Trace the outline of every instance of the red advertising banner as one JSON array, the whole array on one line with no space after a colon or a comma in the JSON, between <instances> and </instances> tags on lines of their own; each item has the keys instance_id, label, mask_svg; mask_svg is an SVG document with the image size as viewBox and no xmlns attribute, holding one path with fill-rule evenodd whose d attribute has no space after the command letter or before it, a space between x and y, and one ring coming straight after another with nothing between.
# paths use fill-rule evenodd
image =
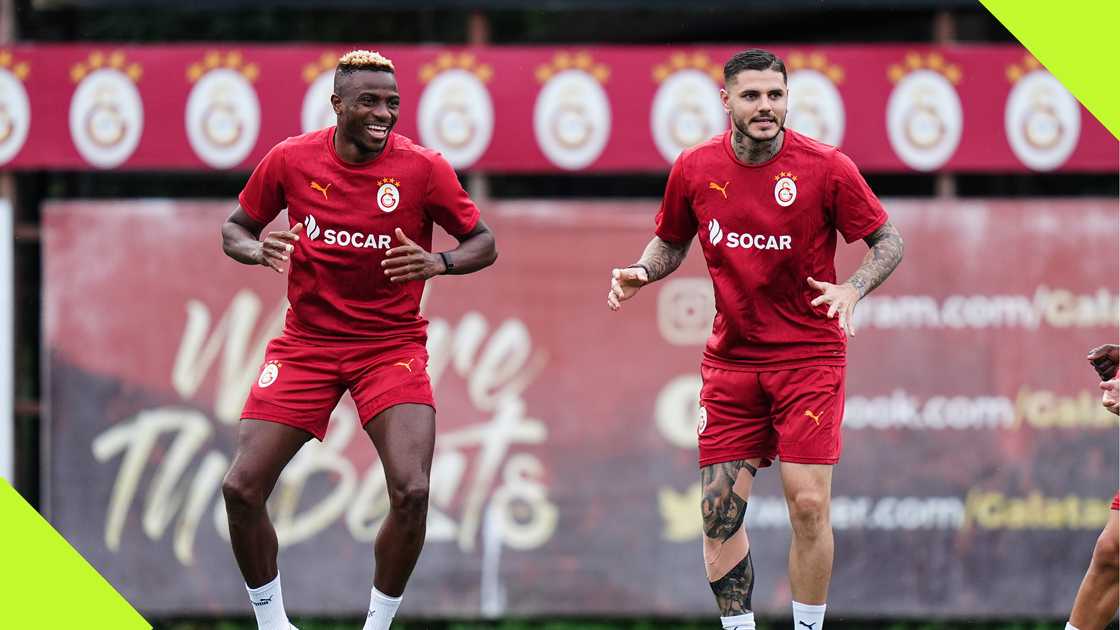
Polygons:
<instances>
[{"instance_id":1,"label":"red advertising banner","mask_svg":"<svg viewBox=\"0 0 1120 630\"><path fill-rule=\"evenodd\" d=\"M885 201L909 247L897 274L857 307L857 335L850 344L844 450L834 481L836 560L829 613L846 617L1058 617L1066 614L1117 486L1117 418L1102 409L1086 350L1117 338L1120 310L1116 201L1110 199L1036 202ZM471 276L435 278L424 299L439 429L433 472L428 541L400 612L403 616L462 617L557 615L714 616L717 612L703 570L696 443L701 350L711 324L712 290L701 256L694 252L680 269L612 314L605 305L611 267L631 262L651 236L655 200L614 203L503 202L483 208L502 255L495 266ZM112 201L51 203L44 210L44 352L50 435L46 496L51 523L145 615L247 614L244 589L228 545L220 481L230 462L240 407L261 366L265 345L282 324L284 279L267 269L241 266L221 255L217 233L233 202ZM286 470L269 503L280 541L286 605L298 614L362 615L372 575L371 543L388 508L381 466L348 398L335 411L327 439L307 445ZM747 513L757 578L753 603L760 615L788 615L788 518L776 469L761 471ZM837 270L847 275L867 250L861 242L842 249Z\"/></svg>"},{"instance_id":2,"label":"red advertising banner","mask_svg":"<svg viewBox=\"0 0 1120 630\"><path fill-rule=\"evenodd\" d=\"M330 101L334 62L351 46L104 45L29 45L0 49L0 167L11 169L251 169L271 146L285 137L334 124ZM443 153L457 169L502 172L664 172L680 151L728 128L719 97L724 63L739 47L434 47L367 44L394 59L403 103L397 130ZM1115 172L1120 165L1117 140L1020 46L774 46L789 64L790 127L845 150L867 172L947 171L966 172Z\"/></svg>"}]
</instances>

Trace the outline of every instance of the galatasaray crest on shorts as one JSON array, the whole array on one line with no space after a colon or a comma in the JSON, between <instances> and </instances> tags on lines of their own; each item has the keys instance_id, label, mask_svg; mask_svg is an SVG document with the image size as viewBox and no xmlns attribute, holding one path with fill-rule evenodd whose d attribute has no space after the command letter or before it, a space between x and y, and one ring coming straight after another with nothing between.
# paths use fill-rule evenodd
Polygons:
<instances>
[{"instance_id":1,"label":"galatasaray crest on shorts","mask_svg":"<svg viewBox=\"0 0 1120 630\"><path fill-rule=\"evenodd\" d=\"M781 171L778 175L774 176L775 183L774 190L774 198L780 207L788 207L793 204L797 196L797 177L790 172Z\"/></svg>"},{"instance_id":2,"label":"galatasaray crest on shorts","mask_svg":"<svg viewBox=\"0 0 1120 630\"><path fill-rule=\"evenodd\" d=\"M787 58L789 100L788 104L787 127L821 142L837 147L843 141L845 126L845 109L838 87L844 79L844 72L841 67L829 62L825 55L815 52L810 54L792 53Z\"/></svg>"},{"instance_id":3,"label":"galatasaray crest on shorts","mask_svg":"<svg viewBox=\"0 0 1120 630\"><path fill-rule=\"evenodd\" d=\"M317 61L304 66L302 73L302 78L308 85L302 102L301 113L301 129L304 133L321 129L335 125L337 120L331 101L333 91L334 71L340 56L332 52L324 52Z\"/></svg>"},{"instance_id":4,"label":"galatasaray crest on shorts","mask_svg":"<svg viewBox=\"0 0 1120 630\"><path fill-rule=\"evenodd\" d=\"M432 62L423 65L419 72L419 79L425 86L420 98L417 117L421 141L424 145L440 151L455 169L469 168L484 154L492 138L494 123L493 105L486 85L494 75L491 65L478 62L472 53L457 54L445 53Z\"/></svg>"},{"instance_id":5,"label":"galatasaray crest on shorts","mask_svg":"<svg viewBox=\"0 0 1120 630\"><path fill-rule=\"evenodd\" d=\"M1081 108L1075 99L1058 80L1040 66L1033 56L1027 55L1022 62L1007 67L1007 76L1012 85L1005 107L1005 129L1009 144L1018 159L1029 168L1039 171L1053 170L1065 163L1077 145L1080 131Z\"/></svg>"},{"instance_id":6,"label":"galatasaray crest on shorts","mask_svg":"<svg viewBox=\"0 0 1120 630\"><path fill-rule=\"evenodd\" d=\"M701 402L699 407L697 427L697 435L702 435L706 428L707 422L707 412L705 408Z\"/></svg>"},{"instance_id":7,"label":"galatasaray crest on shorts","mask_svg":"<svg viewBox=\"0 0 1120 630\"><path fill-rule=\"evenodd\" d=\"M186 105L186 130L191 147L202 161L213 168L231 168L241 163L255 146L260 126L260 108L257 94L252 84L260 74L256 64L246 64L238 51L231 51L224 55L212 50L199 62L191 64L187 71L187 78L193 85Z\"/></svg>"},{"instance_id":8,"label":"galatasaray crest on shorts","mask_svg":"<svg viewBox=\"0 0 1120 630\"><path fill-rule=\"evenodd\" d=\"M262 370L257 383L260 388L267 388L277 380L281 363L277 361L268 361Z\"/></svg>"},{"instance_id":9,"label":"galatasaray crest on shorts","mask_svg":"<svg viewBox=\"0 0 1120 630\"><path fill-rule=\"evenodd\" d=\"M906 164L915 170L928 171L937 169L950 159L958 147L962 131L962 107L955 85L961 80L961 72L958 66L949 63L936 52L924 57L917 53L909 53L903 63L893 64L888 70L888 77L895 86L888 100L887 111L888 138L895 153Z\"/></svg>"},{"instance_id":10,"label":"galatasaray crest on shorts","mask_svg":"<svg viewBox=\"0 0 1120 630\"><path fill-rule=\"evenodd\" d=\"M534 133L539 146L547 159L558 167L570 170L577 170L587 167L599 157L606 145L610 135L611 115L609 100L602 86L609 78L610 70L606 65L596 62L588 52L573 54L562 52L556 54L552 61L538 67L535 74L538 81L543 84L534 106Z\"/></svg>"},{"instance_id":11,"label":"galatasaray crest on shorts","mask_svg":"<svg viewBox=\"0 0 1120 630\"><path fill-rule=\"evenodd\" d=\"M139 64L129 62L123 52L118 51L108 54L95 50L83 61L71 66L70 77L77 86L70 102L69 123L72 140L80 155L93 166L100 168L113 168L123 163L133 154L141 138L144 119L142 100L136 86L143 72Z\"/></svg>"},{"instance_id":12,"label":"galatasaray crest on shorts","mask_svg":"<svg viewBox=\"0 0 1120 630\"><path fill-rule=\"evenodd\" d=\"M392 178L382 178L377 182L379 186L377 193L377 203L379 208L382 212L389 213L393 212L399 205L400 197L399 189L400 181Z\"/></svg>"},{"instance_id":13,"label":"galatasaray crest on shorts","mask_svg":"<svg viewBox=\"0 0 1120 630\"><path fill-rule=\"evenodd\" d=\"M699 143L724 130L727 126L728 118L722 106L719 94L723 76L721 66L712 62L705 53L688 54L681 52L672 55L669 60L654 67L651 78L659 85L652 104L650 119L650 129L656 146L664 159L669 163L673 163L682 151Z\"/></svg>"},{"instance_id":14,"label":"galatasaray crest on shorts","mask_svg":"<svg viewBox=\"0 0 1120 630\"><path fill-rule=\"evenodd\" d=\"M28 96L23 82L30 72L30 65L27 61L16 59L9 50L0 50L0 164L7 163L16 156L25 143L31 123L31 112Z\"/></svg>"}]
</instances>

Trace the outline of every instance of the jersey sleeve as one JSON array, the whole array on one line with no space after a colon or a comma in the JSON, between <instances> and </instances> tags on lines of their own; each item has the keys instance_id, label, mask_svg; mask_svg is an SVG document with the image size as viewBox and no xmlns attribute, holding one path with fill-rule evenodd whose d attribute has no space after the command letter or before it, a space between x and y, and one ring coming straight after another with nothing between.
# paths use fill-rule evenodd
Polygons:
<instances>
[{"instance_id":1,"label":"jersey sleeve","mask_svg":"<svg viewBox=\"0 0 1120 630\"><path fill-rule=\"evenodd\" d=\"M252 218L262 224L270 223L287 205L283 187L283 173L285 162L282 144L278 144L271 149L256 167L238 198L241 208Z\"/></svg>"},{"instance_id":2,"label":"jersey sleeve","mask_svg":"<svg viewBox=\"0 0 1120 630\"><path fill-rule=\"evenodd\" d=\"M436 154L431 161L432 169L426 194L426 209L432 220L454 237L462 237L474 230L480 217L480 212L461 185L454 170L442 155Z\"/></svg>"},{"instance_id":3,"label":"jersey sleeve","mask_svg":"<svg viewBox=\"0 0 1120 630\"><path fill-rule=\"evenodd\" d=\"M656 234L658 238L670 243L684 243L690 241L696 234L698 225L689 200L684 172L684 152L674 163L667 180L662 202L656 217Z\"/></svg>"},{"instance_id":4,"label":"jersey sleeve","mask_svg":"<svg viewBox=\"0 0 1120 630\"><path fill-rule=\"evenodd\" d=\"M847 243L865 238L885 223L888 217L881 203L867 183L852 160L840 151L835 150L829 184L829 209L835 225Z\"/></svg>"}]
</instances>

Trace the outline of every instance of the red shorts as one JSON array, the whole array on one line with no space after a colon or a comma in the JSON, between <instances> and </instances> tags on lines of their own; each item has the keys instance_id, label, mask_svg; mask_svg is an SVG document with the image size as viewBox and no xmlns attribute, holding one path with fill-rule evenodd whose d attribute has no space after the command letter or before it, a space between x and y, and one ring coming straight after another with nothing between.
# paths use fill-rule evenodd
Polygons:
<instances>
[{"instance_id":1,"label":"red shorts","mask_svg":"<svg viewBox=\"0 0 1120 630\"><path fill-rule=\"evenodd\" d=\"M761 458L761 466L769 466L777 456L784 462L812 464L835 464L839 459L842 444L841 427L844 405L844 368L837 366L812 366L761 372L729 370L705 364L701 369L703 384L700 397L701 413L698 429L700 467L742 459Z\"/></svg>"},{"instance_id":2,"label":"red shorts","mask_svg":"<svg viewBox=\"0 0 1120 630\"><path fill-rule=\"evenodd\" d=\"M423 345L410 343L387 350L382 346L355 345L341 346L317 346L282 335L269 343L258 379L253 385L240 417L277 422L306 430L321 441L325 436L330 416L345 391L350 391L363 425L391 406L406 403L418 403L435 407L426 367L428 356Z\"/></svg>"},{"instance_id":3,"label":"red shorts","mask_svg":"<svg viewBox=\"0 0 1120 630\"><path fill-rule=\"evenodd\" d=\"M1113 500L1111 506L1111 510L1120 510L1120 491L1118 491Z\"/></svg>"}]
</instances>

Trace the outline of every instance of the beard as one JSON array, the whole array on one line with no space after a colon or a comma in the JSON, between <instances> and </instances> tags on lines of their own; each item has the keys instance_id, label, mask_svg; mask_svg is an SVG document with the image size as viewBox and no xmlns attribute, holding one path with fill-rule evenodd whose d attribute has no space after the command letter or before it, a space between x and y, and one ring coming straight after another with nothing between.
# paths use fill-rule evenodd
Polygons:
<instances>
[{"instance_id":1,"label":"beard","mask_svg":"<svg viewBox=\"0 0 1120 630\"><path fill-rule=\"evenodd\" d=\"M741 125L740 122L732 117L732 123L736 130L754 142L761 143L772 141L784 130L784 119L780 119L776 117L772 118L776 127L770 136L760 136L753 133L749 130L750 121L748 120L745 125Z\"/></svg>"}]
</instances>

